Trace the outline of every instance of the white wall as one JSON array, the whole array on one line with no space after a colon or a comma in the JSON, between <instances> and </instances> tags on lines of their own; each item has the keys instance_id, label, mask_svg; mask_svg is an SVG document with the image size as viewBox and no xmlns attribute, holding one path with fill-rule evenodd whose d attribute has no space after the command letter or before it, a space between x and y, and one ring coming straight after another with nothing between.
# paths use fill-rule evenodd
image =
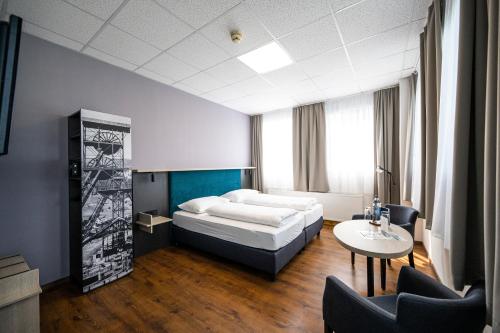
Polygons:
<instances>
[{"instance_id":1,"label":"white wall","mask_svg":"<svg viewBox=\"0 0 500 333\"><path fill-rule=\"evenodd\" d=\"M341 221L350 220L353 214L362 214L366 206L370 204L372 199L371 196L364 196L361 194L344 194L334 193L304 192L279 189L268 189L268 193L273 194L293 196L314 197L323 205L324 211L324 218L333 221Z\"/></svg>"},{"instance_id":2,"label":"white wall","mask_svg":"<svg viewBox=\"0 0 500 333\"><path fill-rule=\"evenodd\" d=\"M432 236L431 231L425 228L425 220L421 219L418 219L421 224L419 228L422 236L424 246L439 278L442 283L451 288L453 288L452 278L450 270L450 266L449 253L444 247L443 240Z\"/></svg>"}]
</instances>

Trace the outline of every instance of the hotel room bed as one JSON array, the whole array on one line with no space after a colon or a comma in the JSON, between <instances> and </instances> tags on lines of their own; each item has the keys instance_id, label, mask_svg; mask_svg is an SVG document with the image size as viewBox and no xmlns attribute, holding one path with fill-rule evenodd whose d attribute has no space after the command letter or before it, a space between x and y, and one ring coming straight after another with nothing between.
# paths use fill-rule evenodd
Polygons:
<instances>
[{"instance_id":1,"label":"hotel room bed","mask_svg":"<svg viewBox=\"0 0 500 333\"><path fill-rule=\"evenodd\" d=\"M188 230L245 246L271 251L275 251L285 246L290 243L302 233L304 229L304 215L300 214L296 214L286 219L287 222L282 226L278 228L260 224L246 222L213 216L206 214L196 214L184 211L176 211L173 217L173 224L178 227Z\"/></svg>"},{"instance_id":2,"label":"hotel room bed","mask_svg":"<svg viewBox=\"0 0 500 333\"><path fill-rule=\"evenodd\" d=\"M267 273L274 280L279 271L299 252L304 248L305 244L304 216L297 216L283 227L278 228L216 217L204 214L195 217L192 213L178 211L174 213L173 234L176 243L186 245L248 266ZM249 244L254 246L243 245Z\"/></svg>"},{"instance_id":3,"label":"hotel room bed","mask_svg":"<svg viewBox=\"0 0 500 333\"><path fill-rule=\"evenodd\" d=\"M267 273L274 279L280 270L298 254L314 236L318 234L323 224L323 210L321 205L317 205L306 211L301 211L296 214L300 221L292 221L279 228L272 227L239 221L226 219L205 214L195 214L179 211L178 205L191 199L209 196L219 196L236 189L240 189L240 170L219 170L215 171L169 172L169 206L170 214L173 218L172 232L175 243L182 244L237 262Z\"/></svg>"},{"instance_id":4,"label":"hotel room bed","mask_svg":"<svg viewBox=\"0 0 500 333\"><path fill-rule=\"evenodd\" d=\"M323 222L321 204L313 210L301 212L289 217L289 221L279 228L234 220L203 214L195 214L183 211L176 211L173 216L173 234L176 243L182 244L235 261L265 272L274 279L280 270L289 262L320 232ZM313 220L318 216L317 220Z\"/></svg>"},{"instance_id":5,"label":"hotel room bed","mask_svg":"<svg viewBox=\"0 0 500 333\"><path fill-rule=\"evenodd\" d=\"M304 229L305 233L306 245L312 241L317 234L319 236L321 230L323 226L323 206L320 204L316 204L309 210L303 211L305 218L305 227Z\"/></svg>"}]
</instances>

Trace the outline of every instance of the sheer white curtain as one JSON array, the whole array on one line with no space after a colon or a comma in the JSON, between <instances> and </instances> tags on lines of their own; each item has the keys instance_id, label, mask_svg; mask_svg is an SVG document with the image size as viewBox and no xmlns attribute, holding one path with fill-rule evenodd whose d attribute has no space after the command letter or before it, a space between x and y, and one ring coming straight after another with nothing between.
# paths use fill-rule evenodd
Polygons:
<instances>
[{"instance_id":1,"label":"sheer white curtain","mask_svg":"<svg viewBox=\"0 0 500 333\"><path fill-rule=\"evenodd\" d=\"M460 0L451 0L446 2L442 43L442 58L447 60L442 63L440 106L438 134L438 145L435 194L433 218L432 231L433 235L444 240L444 248L450 249L451 200L451 192L453 173L453 139L456 134L454 130L455 124L456 91L457 87L458 53L459 13Z\"/></svg>"},{"instance_id":2,"label":"sheer white curtain","mask_svg":"<svg viewBox=\"0 0 500 333\"><path fill-rule=\"evenodd\" d=\"M412 186L411 197L412 205L415 209L420 210L420 201L421 191L422 177L421 173L422 149L421 114L422 111L421 106L421 88L422 80L421 82L420 70L417 77L416 98L414 120L413 150L412 155Z\"/></svg>"},{"instance_id":3,"label":"sheer white curtain","mask_svg":"<svg viewBox=\"0 0 500 333\"><path fill-rule=\"evenodd\" d=\"M280 189L293 190L293 165L292 114L292 109L284 109L286 110L275 111L263 114L262 125L263 159L262 163L263 177L263 183L264 191L271 189Z\"/></svg>"},{"instance_id":4,"label":"sheer white curtain","mask_svg":"<svg viewBox=\"0 0 500 333\"><path fill-rule=\"evenodd\" d=\"M373 93L365 93L334 100L330 100L325 103L327 150L327 165L328 179L331 192L349 194L360 194L373 195L374 166L373 99Z\"/></svg>"}]
</instances>

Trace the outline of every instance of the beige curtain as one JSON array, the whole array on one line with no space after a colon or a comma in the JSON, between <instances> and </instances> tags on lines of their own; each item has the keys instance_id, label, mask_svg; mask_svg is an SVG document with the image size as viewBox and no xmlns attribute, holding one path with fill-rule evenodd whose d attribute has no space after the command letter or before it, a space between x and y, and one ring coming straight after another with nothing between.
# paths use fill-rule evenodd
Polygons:
<instances>
[{"instance_id":1,"label":"beige curtain","mask_svg":"<svg viewBox=\"0 0 500 333\"><path fill-rule=\"evenodd\" d=\"M400 154L399 158L400 168L400 185L401 201L411 201L412 181L412 165L413 147L414 119L416 100L416 92L417 76L414 74L409 77L400 80L400 127L399 139L400 141Z\"/></svg>"},{"instance_id":2,"label":"beige curtain","mask_svg":"<svg viewBox=\"0 0 500 333\"><path fill-rule=\"evenodd\" d=\"M255 115L250 117L251 123L251 165L256 168L252 170L252 188L256 190L263 191L262 170L262 115Z\"/></svg>"},{"instance_id":3,"label":"beige curtain","mask_svg":"<svg viewBox=\"0 0 500 333\"><path fill-rule=\"evenodd\" d=\"M294 189L300 191L323 192L328 192L329 189L327 177L326 162L326 137L324 103L317 103L310 105L301 106L293 108L293 161Z\"/></svg>"},{"instance_id":4,"label":"beige curtain","mask_svg":"<svg viewBox=\"0 0 500 333\"><path fill-rule=\"evenodd\" d=\"M374 122L375 168L381 167L389 172L375 173L374 186L374 193L378 195L380 199L383 203L400 203L400 188L399 184L400 180L399 169L399 86L387 89L381 90L374 92Z\"/></svg>"},{"instance_id":5,"label":"beige curtain","mask_svg":"<svg viewBox=\"0 0 500 333\"><path fill-rule=\"evenodd\" d=\"M485 277L488 315L494 333L500 333L500 112L500 101L499 12L498 0L470 0L460 2L460 18L458 61L457 94L455 117L455 126L452 189L451 194L451 236L450 253L453 282L456 289L462 289L464 285Z\"/></svg>"},{"instance_id":6,"label":"beige curtain","mask_svg":"<svg viewBox=\"0 0 500 333\"><path fill-rule=\"evenodd\" d=\"M415 207L419 210L421 217L426 219L426 228L430 229L432 225L432 220L436 172L437 150L437 138L441 73L441 5L441 0L434 0L432 5L429 8L427 24L421 36L420 52L422 93L421 94L421 125L422 143L421 176L422 182L420 194L420 207Z\"/></svg>"}]
</instances>

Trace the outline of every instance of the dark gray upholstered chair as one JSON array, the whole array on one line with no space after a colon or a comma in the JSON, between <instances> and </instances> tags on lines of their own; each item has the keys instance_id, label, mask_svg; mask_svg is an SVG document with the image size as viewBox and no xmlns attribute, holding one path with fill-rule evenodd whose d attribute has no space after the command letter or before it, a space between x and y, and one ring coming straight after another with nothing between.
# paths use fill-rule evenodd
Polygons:
<instances>
[{"instance_id":1,"label":"dark gray upholstered chair","mask_svg":"<svg viewBox=\"0 0 500 333\"><path fill-rule=\"evenodd\" d=\"M424 332L428 333L437 332L466 332L471 333L482 332L485 326L486 314L484 282L474 283L463 298L437 281L410 267L403 266L399 275L396 295L389 295L373 297L362 297L339 280L333 276L327 277L323 298L323 316L325 328L325 333L364 332L380 333L401 332L410 333Z\"/></svg>"},{"instance_id":2,"label":"dark gray upholstered chair","mask_svg":"<svg viewBox=\"0 0 500 333\"><path fill-rule=\"evenodd\" d=\"M397 225L408 231L414 239L414 233L415 225L419 212L416 210L410 207L401 206L401 205L388 204L384 207L390 209L390 223ZM414 268L414 260L413 251L408 254L409 262L410 266ZM361 219L365 218L363 214L356 214L352 216L353 220ZM355 254L351 251L351 262L353 266L355 262ZM390 265L390 258L387 263Z\"/></svg>"}]
</instances>

